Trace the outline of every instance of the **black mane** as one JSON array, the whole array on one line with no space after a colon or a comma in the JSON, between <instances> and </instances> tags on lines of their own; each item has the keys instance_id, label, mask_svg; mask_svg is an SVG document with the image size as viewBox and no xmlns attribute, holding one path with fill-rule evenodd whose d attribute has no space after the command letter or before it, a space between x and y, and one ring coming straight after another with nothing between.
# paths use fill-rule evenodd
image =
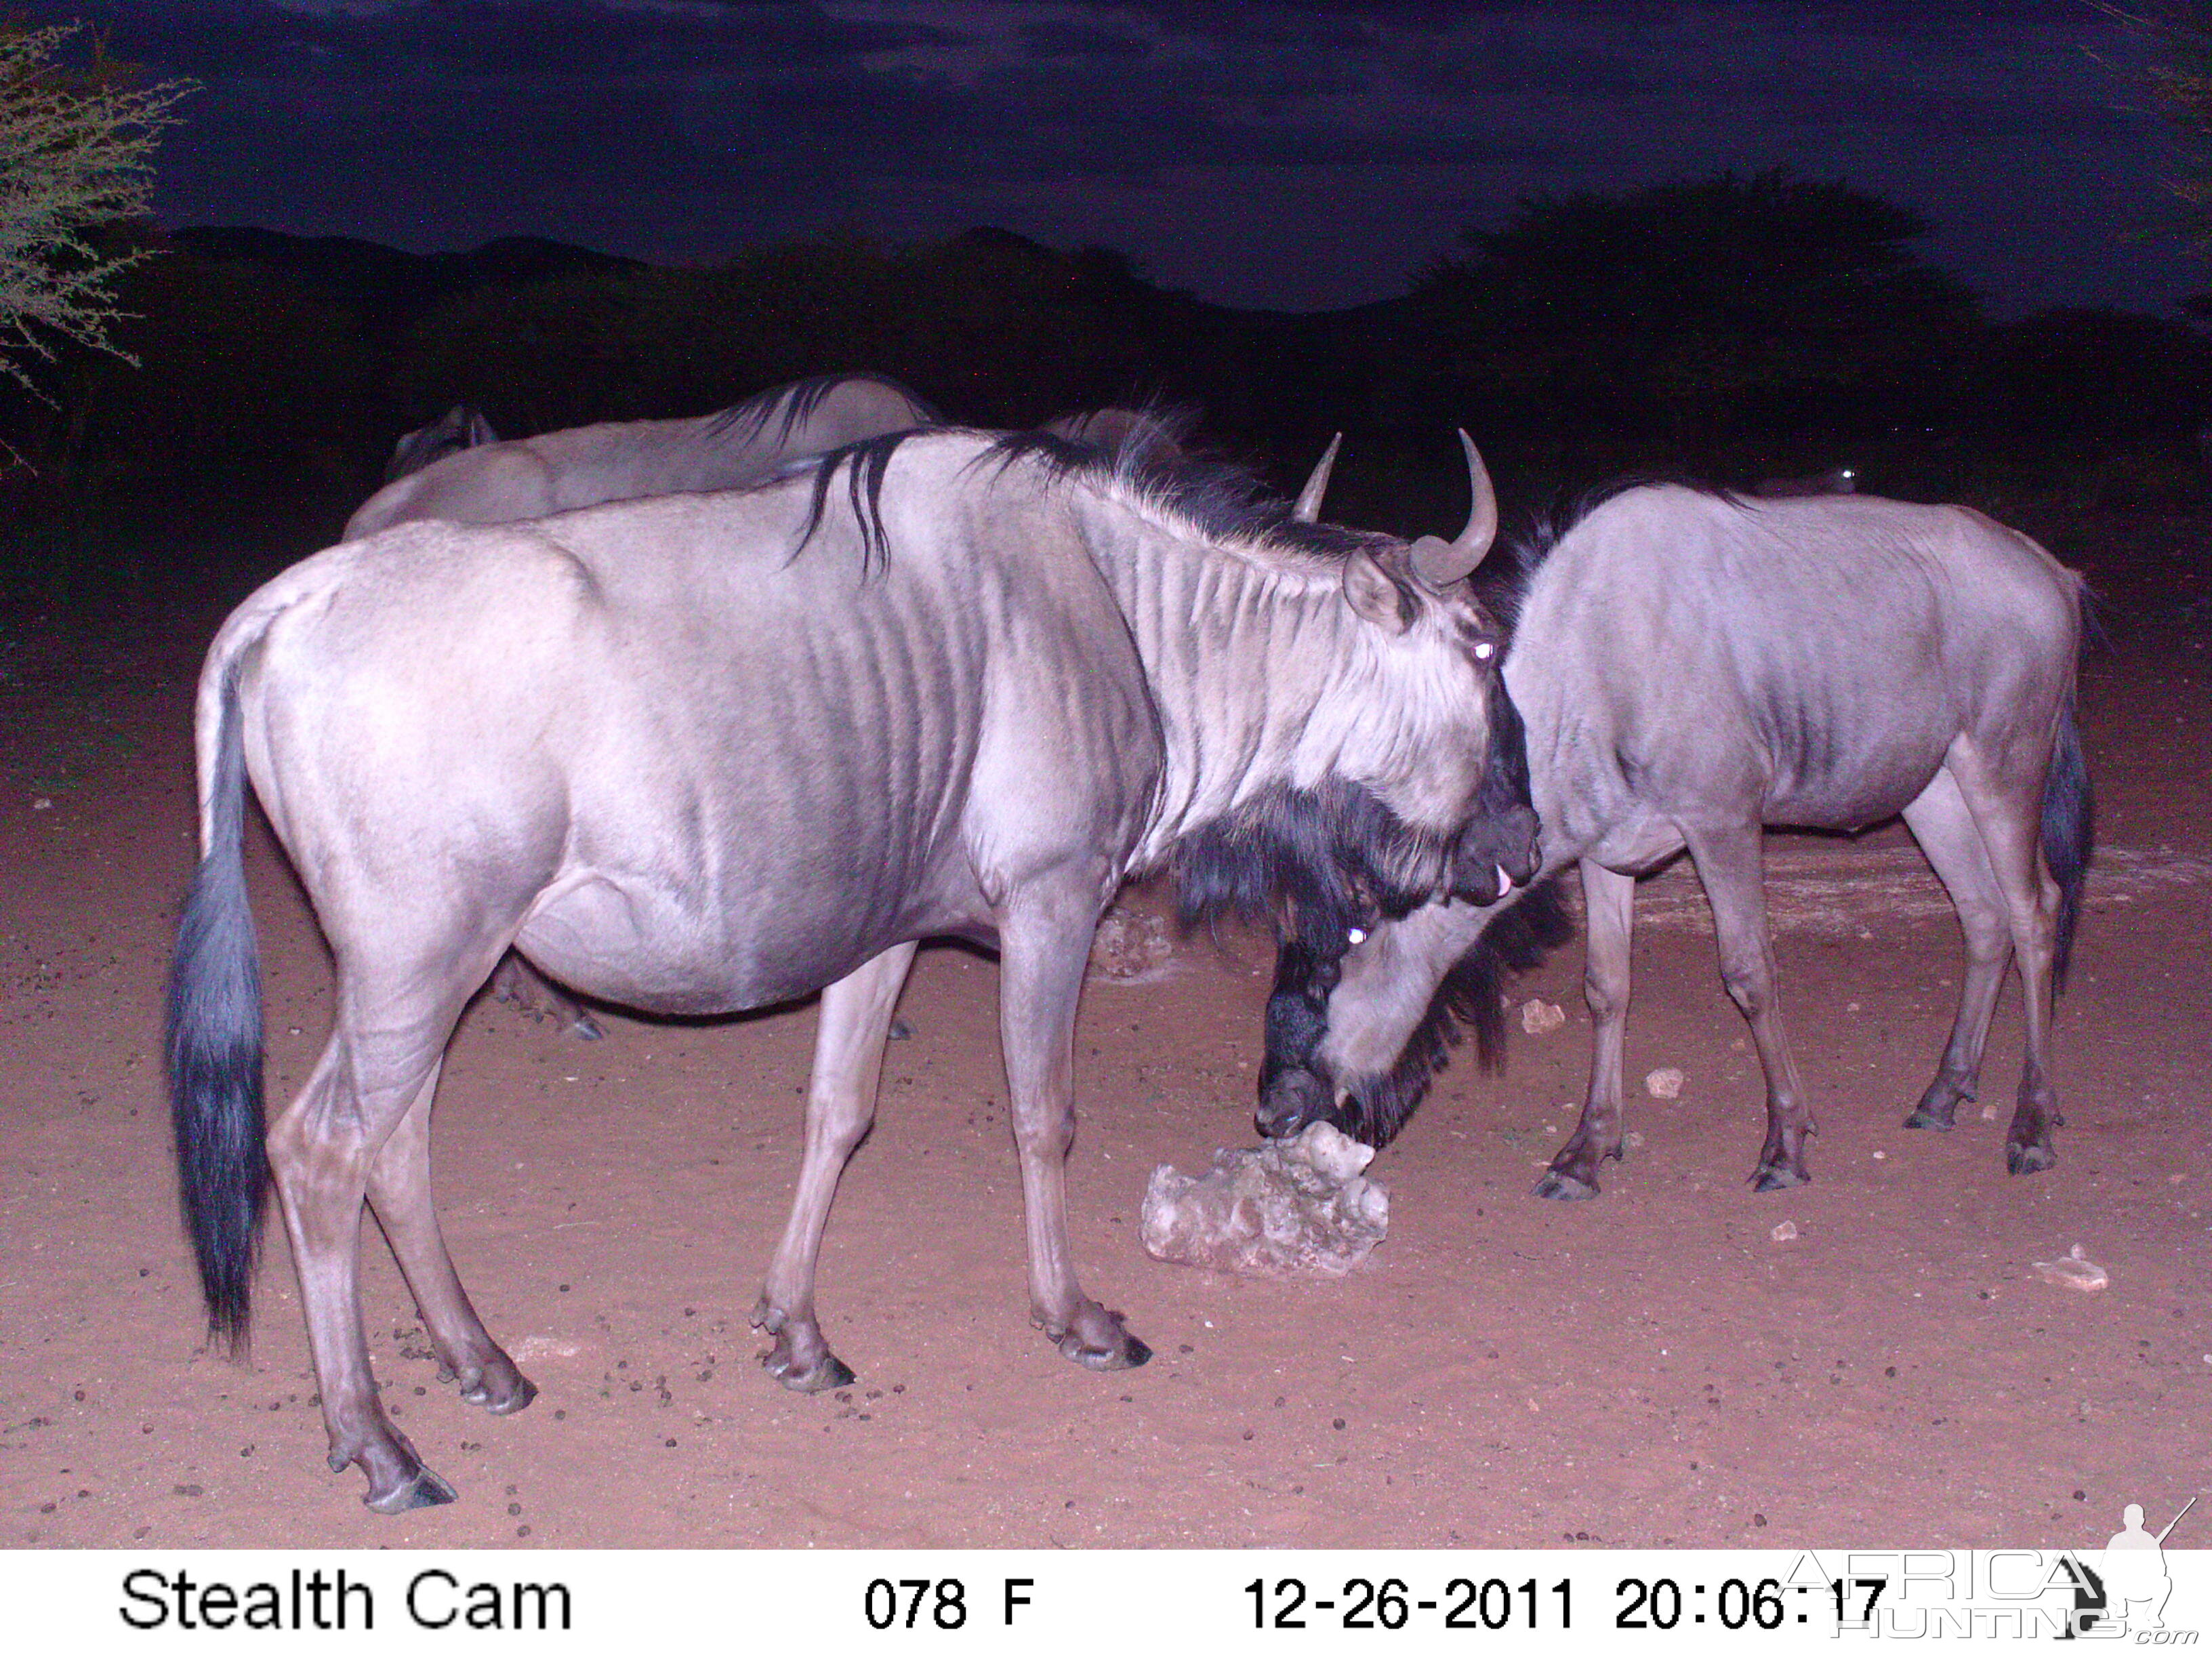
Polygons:
<instances>
[{"instance_id":1,"label":"black mane","mask_svg":"<svg viewBox=\"0 0 2212 1659\"><path fill-rule=\"evenodd\" d=\"M1273 548L1341 562L1359 550L1379 551L1399 546L1395 538L1294 519L1291 504L1272 495L1253 471L1214 458L1174 452L1142 436L1111 447L1079 442L1041 429L997 434L972 465L995 465L1000 472L1025 462L1041 468L1050 481L1073 478L1101 484L1115 481L1133 488L1147 501L1189 520L1203 535L1218 539L1254 539ZM916 430L866 438L794 465L812 471L812 498L791 556L797 557L822 525L834 483L841 473L861 538L864 573L884 568L890 554L879 500L891 456Z\"/></svg>"},{"instance_id":2,"label":"black mane","mask_svg":"<svg viewBox=\"0 0 2212 1659\"><path fill-rule=\"evenodd\" d=\"M1512 978L1540 965L1547 953L1571 939L1573 930L1556 877L1547 877L1492 921L1445 976L1425 1013L1389 1073L1346 1101L1346 1110L1357 1115L1356 1123L1338 1126L1372 1146L1385 1146L1409 1120L1468 1027L1474 1034L1479 1069L1488 1074L1503 1070L1507 1034L1504 994Z\"/></svg>"},{"instance_id":3,"label":"black mane","mask_svg":"<svg viewBox=\"0 0 2212 1659\"><path fill-rule=\"evenodd\" d=\"M995 460L1002 470L1025 459L1037 463L1053 477L1078 477L1100 483L1117 480L1133 487L1151 502L1189 520L1203 535L1217 539L1255 538L1272 547L1340 561L1358 551L1396 546L1395 538L1322 523L1307 523L1292 517L1292 503L1275 495L1252 470L1206 455L1165 455L1158 445L1133 443L1112 450L1077 443L1044 431L1024 431L1000 436L978 462Z\"/></svg>"},{"instance_id":4,"label":"black mane","mask_svg":"<svg viewBox=\"0 0 2212 1659\"><path fill-rule=\"evenodd\" d=\"M928 424L942 424L943 418L927 402L896 380L877 373L861 372L814 376L763 391L713 416L707 428L708 434L719 437L731 433L746 440L761 433L771 418L781 416L776 441L787 441L798 424L810 417L830 391L852 381L871 381L892 389L916 408Z\"/></svg>"},{"instance_id":5,"label":"black mane","mask_svg":"<svg viewBox=\"0 0 2212 1659\"><path fill-rule=\"evenodd\" d=\"M824 453L801 464L813 471L810 507L790 557L796 559L821 526L834 480L841 470L846 473L848 497L861 540L862 577L888 567L890 550L887 531L883 522L880 499L890 462L896 448L915 433L911 430L869 437Z\"/></svg>"}]
</instances>

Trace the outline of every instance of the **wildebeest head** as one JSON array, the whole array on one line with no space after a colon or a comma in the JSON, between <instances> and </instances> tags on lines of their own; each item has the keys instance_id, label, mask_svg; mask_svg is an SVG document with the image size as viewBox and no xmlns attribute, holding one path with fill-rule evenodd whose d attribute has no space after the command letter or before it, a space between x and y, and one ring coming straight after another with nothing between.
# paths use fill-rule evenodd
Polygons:
<instances>
[{"instance_id":1,"label":"wildebeest head","mask_svg":"<svg viewBox=\"0 0 2212 1659\"><path fill-rule=\"evenodd\" d=\"M408 433L398 441L384 476L386 483L422 470L451 453L498 441L497 435L480 412L467 405L457 404L442 416L422 428Z\"/></svg>"},{"instance_id":2,"label":"wildebeest head","mask_svg":"<svg viewBox=\"0 0 2212 1659\"><path fill-rule=\"evenodd\" d=\"M1473 784L1472 814L1453 845L1448 886L1449 896L1480 903L1493 902L1512 887L1532 879L1540 864L1539 829L1530 795L1524 728L1502 678L1504 632L1468 584L1497 532L1497 511L1493 492L1476 448L1463 430L1459 435L1468 462L1473 502L1468 526L1452 544L1425 536L1406 550L1415 592L1425 592L1437 609L1439 627L1454 631L1477 666L1479 684L1469 702L1481 714L1480 741L1453 752L1432 751L1419 758L1418 768L1446 795ZM1305 521L1316 521L1341 435L1330 444L1299 494L1292 514ZM1348 590L1358 576L1347 572Z\"/></svg>"},{"instance_id":3,"label":"wildebeest head","mask_svg":"<svg viewBox=\"0 0 2212 1659\"><path fill-rule=\"evenodd\" d=\"M1268 1006L1257 1127L1267 1134L1291 1134L1314 1121L1326 1121L1372 1145L1384 1145L1411 1110L1449 1042L1455 1012L1476 1029L1486 1063L1502 1042L1497 988L1505 971L1528 965L1559 932L1556 901L1547 896L1510 925L1496 929L1494 950L1474 954L1445 989L1400 1066L1363 1094L1345 1091L1328 1077L1317 1053L1346 950L1365 935L1362 919L1327 901L1285 903L1275 988ZM1477 619L1466 636L1487 681L1470 702L1483 711L1479 734L1455 750L1440 744L1420 757L1447 791L1474 785L1472 813L1451 844L1446 886L1450 897L1490 906L1534 878L1540 867L1540 825L1533 805L1523 725L1502 676L1503 633L1468 590L1462 597ZM1316 520L1338 446L1334 440L1297 500L1296 516ZM1477 532L1490 494L1475 452L1462 432L1477 499L1469 529ZM1494 507L1486 529L1495 532Z\"/></svg>"},{"instance_id":4,"label":"wildebeest head","mask_svg":"<svg viewBox=\"0 0 2212 1659\"><path fill-rule=\"evenodd\" d=\"M1474 879L1474 858L1486 883L1502 864L1526 877L1534 866L1504 837L1466 833L1500 789L1527 808L1526 767L1498 670L1505 633L1467 580L1496 538L1496 501L1478 453L1462 433L1474 501L1467 524L1455 538L1423 537L1412 543L1324 529L1316 534L1340 538L1342 599L1358 619L1351 664L1326 687L1295 736L1288 781L1251 797L1179 848L1175 862L1185 915L1195 920L1225 908L1271 913L1284 933L1332 960L1352 933L1382 915L1397 915ZM1305 524L1316 520L1334 444L1291 514ZM1492 750L1502 744L1509 758L1492 783ZM1534 846L1533 814L1523 825L1522 846Z\"/></svg>"}]
</instances>

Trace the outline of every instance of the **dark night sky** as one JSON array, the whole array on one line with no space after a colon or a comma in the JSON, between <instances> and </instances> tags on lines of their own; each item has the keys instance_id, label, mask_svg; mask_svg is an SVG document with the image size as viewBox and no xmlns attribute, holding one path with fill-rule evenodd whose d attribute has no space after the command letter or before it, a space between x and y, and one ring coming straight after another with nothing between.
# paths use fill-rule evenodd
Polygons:
<instances>
[{"instance_id":1,"label":"dark night sky","mask_svg":"<svg viewBox=\"0 0 2212 1659\"><path fill-rule=\"evenodd\" d=\"M1304 308L1387 297L1471 222L1495 222L1517 195L1788 167L1809 179L1841 179L1917 209L1936 227L1923 248L2008 313L2042 304L2110 302L2158 310L2209 281L2171 235L2166 137L2141 82L2142 42L2091 0L1924 0L1407 3L754 3L663 0L87 0L17 8L21 15L98 20L122 55L206 83L163 152L160 211L168 224L234 223L364 237L422 252L527 232L661 260L712 258L750 245L842 227L898 240L994 223L1058 246L1099 242L1129 253L1148 276L1218 302Z\"/></svg>"}]
</instances>

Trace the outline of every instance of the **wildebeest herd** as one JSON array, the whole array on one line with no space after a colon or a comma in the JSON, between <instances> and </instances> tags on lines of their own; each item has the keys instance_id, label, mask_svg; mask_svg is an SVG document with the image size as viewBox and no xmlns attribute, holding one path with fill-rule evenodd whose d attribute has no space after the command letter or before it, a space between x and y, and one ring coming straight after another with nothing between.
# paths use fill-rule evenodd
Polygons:
<instances>
[{"instance_id":1,"label":"wildebeest herd","mask_svg":"<svg viewBox=\"0 0 2212 1659\"><path fill-rule=\"evenodd\" d=\"M505 444L465 409L408 438L343 541L264 585L218 631L198 690L201 865L185 906L169 992L167 1057L184 1208L216 1339L243 1342L264 1199L273 1180L293 1247L334 1471L358 1463L380 1511L453 1500L379 1402L358 1289L362 1206L374 1206L448 1377L495 1414L526 1407L535 1390L476 1315L444 1244L428 1190L429 1113L444 1051L464 1007L495 970L653 1014L715 1015L823 993L799 1180L753 1320L772 1340L767 1369L802 1391L853 1380L822 1335L814 1266L839 1173L870 1125L892 1011L921 939L957 936L1000 953L1000 1031L1024 1197L1033 1318L1065 1356L1101 1370L1144 1364L1150 1350L1077 1280L1065 1211L1076 1004L1098 918L1129 878L1164 868L1190 922L1231 911L1273 921L1281 947L1266 1025L1259 1126L1278 1135L1322 1117L1378 1146L1404 1127L1463 1019L1495 1046L1502 974L1564 936L1552 875L1580 866L1596 1043L1584 1115L1538 1190L1586 1198L1622 1145L1620 1066L1633 879L1687 848L1713 903L1726 986L1749 1020L1768 1081L1761 1188L1804 1181L1811 1112L1781 1024L1759 878L1762 825L1854 830L1902 813L1960 909L1969 961L1957 1024L1911 1122L1943 1127L1973 1091L1994 1001L2014 957L2026 990L2029 1048L2007 1153L2015 1174L2053 1163L2048 1023L2090 855L2090 794L2072 718L2080 583L2027 538L1970 512L1840 494L1755 500L1669 485L1623 489L1475 572L1498 532L1494 495L1472 442L1466 527L1407 542L1319 521L1334 447L1292 503L1184 447L1171 422L1109 410L1011 434L957 428L880 376L805 381L699 420L604 425ZM241 850L247 781L305 886L336 963L334 1029L298 1097L265 1125L259 975Z\"/></svg>"}]
</instances>

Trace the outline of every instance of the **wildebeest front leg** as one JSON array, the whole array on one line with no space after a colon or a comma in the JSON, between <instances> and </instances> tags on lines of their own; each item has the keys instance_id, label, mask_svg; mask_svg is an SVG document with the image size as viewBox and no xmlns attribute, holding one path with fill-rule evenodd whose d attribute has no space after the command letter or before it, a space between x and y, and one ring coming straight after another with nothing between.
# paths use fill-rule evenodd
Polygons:
<instances>
[{"instance_id":1,"label":"wildebeest front leg","mask_svg":"<svg viewBox=\"0 0 2212 1659\"><path fill-rule=\"evenodd\" d=\"M1626 1020L1631 996L1631 955L1635 880L1585 860L1580 867L1586 910L1587 947L1585 995L1594 1022L1591 1072L1585 1104L1578 1124L1538 1183L1536 1195L1554 1200L1578 1200L1597 1196L1599 1168L1604 1161L1621 1158L1624 1125L1622 1067Z\"/></svg>"},{"instance_id":2,"label":"wildebeest front leg","mask_svg":"<svg viewBox=\"0 0 2212 1659\"><path fill-rule=\"evenodd\" d=\"M789 1389L808 1393L840 1387L854 1381L854 1373L830 1351L819 1328L814 1301L817 1252L841 1170L868 1129L875 1115L884 1050L896 1001L917 949L909 942L884 951L823 992L807 1108L802 1170L789 1218L750 1321L775 1338L762 1364Z\"/></svg>"},{"instance_id":3,"label":"wildebeest front leg","mask_svg":"<svg viewBox=\"0 0 2212 1659\"><path fill-rule=\"evenodd\" d=\"M434 1074L441 1045L434 1041L414 1045L411 1061L396 1054L389 1042L369 1048L349 1031L343 1014L307 1085L271 1128L266 1142L287 1224L303 1300L333 1473L358 1463L368 1479L367 1505L385 1514L454 1501L454 1490L433 1473L385 1413L373 1375L359 1297L358 1262L362 1218L371 1164L398 1122Z\"/></svg>"},{"instance_id":4,"label":"wildebeest front leg","mask_svg":"<svg viewBox=\"0 0 2212 1659\"><path fill-rule=\"evenodd\" d=\"M1034 887L1012 902L1001 921L1001 1036L1024 1188L1033 1319L1066 1357L1097 1370L1141 1365L1152 1357L1149 1346L1125 1329L1122 1316L1085 1297L1077 1279L1067 1224L1064 1165L1073 1139L1073 1057L1074 1020L1099 901L1082 890L1039 891Z\"/></svg>"},{"instance_id":5,"label":"wildebeest front leg","mask_svg":"<svg viewBox=\"0 0 2212 1659\"><path fill-rule=\"evenodd\" d=\"M1749 1023L1765 1076L1768 1129L1753 1181L1757 1191L1770 1191L1804 1183L1810 1179L1804 1160L1806 1138L1816 1132L1780 1014L1777 969L1764 902L1761 828L1755 820L1687 834L1686 839L1714 915L1723 985Z\"/></svg>"},{"instance_id":6,"label":"wildebeest front leg","mask_svg":"<svg viewBox=\"0 0 2212 1659\"><path fill-rule=\"evenodd\" d=\"M1979 1072L1992 1015L2012 954L2011 932L2004 899L1979 831L1954 779L1948 770L1940 769L1921 795L1905 809L1904 817L1954 904L1965 940L1966 959L1958 1012L1935 1076L1904 1127L1950 1129L1960 1102L1976 1099Z\"/></svg>"},{"instance_id":7,"label":"wildebeest front leg","mask_svg":"<svg viewBox=\"0 0 2212 1659\"><path fill-rule=\"evenodd\" d=\"M461 1285L440 1229L431 1199L428 1122L440 1068L434 1068L369 1168L368 1195L421 1310L441 1365L441 1380L458 1380L463 1398L501 1416L520 1411L536 1397L536 1389L502 1348L489 1336Z\"/></svg>"}]
</instances>

